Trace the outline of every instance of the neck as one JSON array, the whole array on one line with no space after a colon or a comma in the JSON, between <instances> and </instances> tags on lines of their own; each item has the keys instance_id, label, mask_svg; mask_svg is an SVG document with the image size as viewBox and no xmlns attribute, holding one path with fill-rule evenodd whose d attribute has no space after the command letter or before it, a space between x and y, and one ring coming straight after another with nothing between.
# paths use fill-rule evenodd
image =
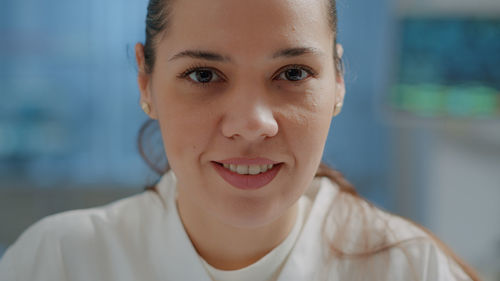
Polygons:
<instances>
[{"instance_id":1,"label":"neck","mask_svg":"<svg viewBox=\"0 0 500 281\"><path fill-rule=\"evenodd\" d=\"M244 229L235 227L224 223L185 200L180 192L177 201L178 209L182 222L190 239L198 253L206 262L217 269L226 270L237 270L248 266L254 263L263 257L282 242L289 234L295 223L298 211L298 201L284 213L281 217L269 224L255 229Z\"/></svg>"}]
</instances>

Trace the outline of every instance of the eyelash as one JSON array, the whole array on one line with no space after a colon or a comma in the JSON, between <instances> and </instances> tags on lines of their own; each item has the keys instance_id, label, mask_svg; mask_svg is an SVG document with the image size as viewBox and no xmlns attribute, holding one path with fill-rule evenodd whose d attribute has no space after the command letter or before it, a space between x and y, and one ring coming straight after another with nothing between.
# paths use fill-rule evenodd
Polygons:
<instances>
[{"instance_id":1,"label":"eyelash","mask_svg":"<svg viewBox=\"0 0 500 281\"><path fill-rule=\"evenodd\" d=\"M219 73L218 71L213 68L206 65L200 64L194 64L184 71L178 74L177 78L185 79L191 83L201 87L206 87L213 83L218 83L216 82L212 82L202 83L193 81L189 77L193 72L202 70L206 70L213 71L217 75L218 75L220 79L224 80L224 76ZM275 78L279 78L282 73L291 69L300 69L305 71L312 77L316 77L317 73L309 67L303 65L295 64L291 64L293 65L288 65L279 70L273 79L274 80L278 80ZM304 80L296 81L288 81L294 83L298 83L303 82L309 78L305 78Z\"/></svg>"}]
</instances>

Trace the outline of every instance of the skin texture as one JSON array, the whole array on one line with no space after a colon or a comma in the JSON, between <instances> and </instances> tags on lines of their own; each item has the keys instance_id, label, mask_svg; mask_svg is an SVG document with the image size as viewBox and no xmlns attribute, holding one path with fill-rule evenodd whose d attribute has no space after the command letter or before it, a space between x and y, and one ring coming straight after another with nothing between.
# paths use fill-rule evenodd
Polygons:
<instances>
[{"instance_id":1,"label":"skin texture","mask_svg":"<svg viewBox=\"0 0 500 281\"><path fill-rule=\"evenodd\" d=\"M310 0L257 0L251 1L211 0L209 6L205 0L179 0L174 2L168 30L157 44L155 65L151 75L144 71L143 45L136 44L136 56L139 67L138 81L142 100L151 104L150 118L158 119L169 163L178 178L178 191L177 204L182 221L198 253L210 264L219 269L232 270L242 268L257 261L284 240L295 223L299 198L310 184L319 165L331 122L334 104L343 101L345 91L343 79L335 73L333 55L333 34L328 25L323 2ZM259 190L245 191L237 189L226 183L215 171L210 162L235 157L264 157L284 163L280 172L272 182ZM217 75L210 83L202 84L179 75L194 66L212 70ZM305 72L306 78L299 82L287 81L283 69L290 65L302 65L314 70L313 76ZM225 60L217 61L187 57L171 58L185 50L197 50L220 54ZM289 57L272 58L278 50L296 47L314 48L318 53Z\"/></svg>"}]
</instances>

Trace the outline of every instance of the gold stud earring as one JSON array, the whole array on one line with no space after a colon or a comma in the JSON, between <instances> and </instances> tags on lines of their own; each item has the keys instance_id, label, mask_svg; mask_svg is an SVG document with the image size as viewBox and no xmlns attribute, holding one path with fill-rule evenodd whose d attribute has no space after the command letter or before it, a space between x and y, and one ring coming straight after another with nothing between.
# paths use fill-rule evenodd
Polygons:
<instances>
[{"instance_id":1,"label":"gold stud earring","mask_svg":"<svg viewBox=\"0 0 500 281\"><path fill-rule=\"evenodd\" d=\"M334 108L333 117L335 117L340 114L340 113L342 109L343 104L344 103L340 102L336 104Z\"/></svg>"},{"instance_id":2,"label":"gold stud earring","mask_svg":"<svg viewBox=\"0 0 500 281\"><path fill-rule=\"evenodd\" d=\"M144 112L148 115L151 113L151 109L150 105L146 102L142 102L141 105L142 108Z\"/></svg>"}]
</instances>

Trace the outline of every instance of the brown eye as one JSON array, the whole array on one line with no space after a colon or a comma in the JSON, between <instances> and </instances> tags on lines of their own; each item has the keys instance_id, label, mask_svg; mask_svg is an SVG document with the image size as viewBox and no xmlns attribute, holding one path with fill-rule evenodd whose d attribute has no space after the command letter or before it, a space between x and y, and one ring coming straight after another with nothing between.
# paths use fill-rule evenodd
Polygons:
<instances>
[{"instance_id":1,"label":"brown eye","mask_svg":"<svg viewBox=\"0 0 500 281\"><path fill-rule=\"evenodd\" d=\"M193 82L200 83L204 83L215 82L219 80L220 78L215 72L209 69L198 69L191 72L187 75Z\"/></svg>"},{"instance_id":2,"label":"brown eye","mask_svg":"<svg viewBox=\"0 0 500 281\"><path fill-rule=\"evenodd\" d=\"M286 80L294 82L299 81L301 81L307 78L313 74L309 71L301 67L296 66L283 70L285 71L281 72L278 78L281 80Z\"/></svg>"}]
</instances>

